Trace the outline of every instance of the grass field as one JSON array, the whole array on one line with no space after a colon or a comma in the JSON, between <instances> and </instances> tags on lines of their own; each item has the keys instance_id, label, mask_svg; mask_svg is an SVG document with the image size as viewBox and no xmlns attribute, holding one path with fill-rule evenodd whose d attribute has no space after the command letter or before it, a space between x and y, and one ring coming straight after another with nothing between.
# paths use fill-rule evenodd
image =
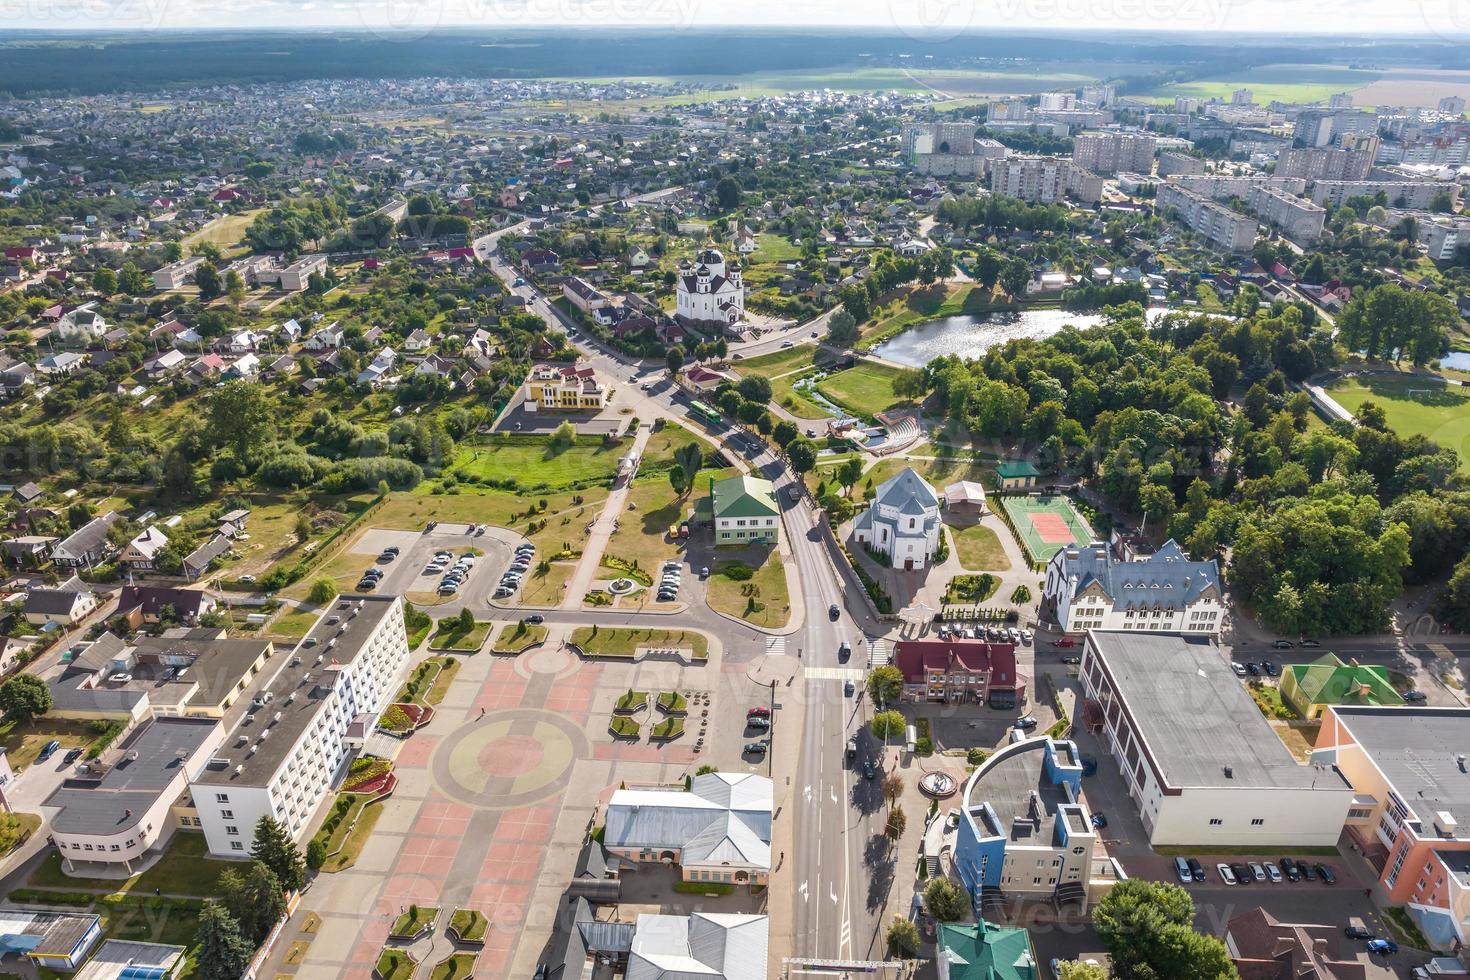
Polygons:
<instances>
[{"instance_id":1,"label":"grass field","mask_svg":"<svg viewBox=\"0 0 1470 980\"><path fill-rule=\"evenodd\" d=\"M560 451L554 450L545 437L514 436L494 439L486 443L460 446L452 469L463 479L498 480L513 479L518 488L534 492L582 487L597 482L610 481L615 473L619 459L626 450L620 443L609 443L597 436L578 437L570 447Z\"/></svg>"},{"instance_id":2,"label":"grass field","mask_svg":"<svg viewBox=\"0 0 1470 980\"><path fill-rule=\"evenodd\" d=\"M868 418L900 404L910 404L907 400L899 398L894 392L893 384L901 373L899 369L882 364L863 362L827 377L817 384L817 389L824 396L853 414Z\"/></svg>"},{"instance_id":3,"label":"grass field","mask_svg":"<svg viewBox=\"0 0 1470 980\"><path fill-rule=\"evenodd\" d=\"M151 896L156 888L166 895L193 897L210 897L219 894L219 876L226 870L240 867L236 863L208 858L205 836L201 833L180 831L173 837L163 855L146 871L127 879L91 879L65 874L61 869L59 852L51 851L26 880L28 887L58 889L71 891L128 892Z\"/></svg>"},{"instance_id":4,"label":"grass field","mask_svg":"<svg viewBox=\"0 0 1470 980\"><path fill-rule=\"evenodd\" d=\"M776 628L784 625L789 618L790 604L784 567L781 562L779 552L772 549L755 569L755 575L747 581L737 581L721 573L734 562L721 560L715 564L707 581L707 601L711 608L743 620L759 627Z\"/></svg>"},{"instance_id":5,"label":"grass field","mask_svg":"<svg viewBox=\"0 0 1470 980\"><path fill-rule=\"evenodd\" d=\"M491 652L505 654L518 654L530 646L544 641L547 635L547 628L543 625L522 622L501 627L495 639Z\"/></svg>"},{"instance_id":6,"label":"grass field","mask_svg":"<svg viewBox=\"0 0 1470 980\"><path fill-rule=\"evenodd\" d=\"M42 717L28 723L6 720L0 723L0 746L5 752L12 767L19 769L34 764L42 748L52 740L58 741L62 747L44 765L59 766L63 755L69 748L89 746L97 736L89 730L89 723L85 721Z\"/></svg>"},{"instance_id":7,"label":"grass field","mask_svg":"<svg viewBox=\"0 0 1470 980\"><path fill-rule=\"evenodd\" d=\"M708 642L703 634L692 631L672 629L630 628L601 628L595 626L576 628L569 641L589 655L631 658L639 647L691 650L698 661L708 658Z\"/></svg>"},{"instance_id":8,"label":"grass field","mask_svg":"<svg viewBox=\"0 0 1470 980\"><path fill-rule=\"evenodd\" d=\"M981 523L965 527L950 527L949 529L957 557L964 568L975 571L1005 571L1010 569L1011 563L1000 540L994 531Z\"/></svg>"},{"instance_id":9,"label":"grass field","mask_svg":"<svg viewBox=\"0 0 1470 980\"><path fill-rule=\"evenodd\" d=\"M1328 387L1332 396L1348 410L1355 412L1366 402L1372 401L1384 410L1389 426L1402 436L1422 435L1444 447L1453 449L1459 454L1461 472L1470 472L1470 389L1437 385L1426 380L1368 376L1339 379Z\"/></svg>"},{"instance_id":10,"label":"grass field","mask_svg":"<svg viewBox=\"0 0 1470 980\"><path fill-rule=\"evenodd\" d=\"M770 234L758 234L756 238L757 249L747 258L750 264L785 263L799 261L801 257L801 251L785 236Z\"/></svg>"},{"instance_id":11,"label":"grass field","mask_svg":"<svg viewBox=\"0 0 1470 980\"><path fill-rule=\"evenodd\" d=\"M795 382L817 371L813 360L815 349L806 345L799 345L735 363L735 370L742 375L757 375L765 377L771 382L773 400L798 417L805 419L822 419L830 416L818 406L792 387Z\"/></svg>"},{"instance_id":12,"label":"grass field","mask_svg":"<svg viewBox=\"0 0 1470 980\"><path fill-rule=\"evenodd\" d=\"M182 243L187 254L189 247L204 243L211 243L217 246L225 257L243 253L247 250L242 244L245 232L257 215L262 213L267 209L262 208L219 217L185 238Z\"/></svg>"},{"instance_id":13,"label":"grass field","mask_svg":"<svg viewBox=\"0 0 1470 980\"><path fill-rule=\"evenodd\" d=\"M865 329L857 347L862 350L867 350L917 324L928 320L968 313L980 313L1008 304L996 304L994 295L977 286L967 284L937 283L926 287L915 287L888 301L882 312L876 315L872 324Z\"/></svg>"},{"instance_id":14,"label":"grass field","mask_svg":"<svg viewBox=\"0 0 1470 980\"><path fill-rule=\"evenodd\" d=\"M1327 65L1265 65L1251 68L1221 77L1170 84L1141 94L1146 98L1172 99L1177 96L1200 98L1222 98L1228 101L1233 91L1242 88L1251 89L1258 104L1265 105L1273 101L1290 102L1312 102L1326 100L1330 95L1345 91L1350 92L1367 87L1378 80L1381 73Z\"/></svg>"},{"instance_id":15,"label":"grass field","mask_svg":"<svg viewBox=\"0 0 1470 980\"><path fill-rule=\"evenodd\" d=\"M1072 544L1086 545L1092 537L1086 524L1067 499L1061 496L1003 496L1000 501L1017 532L1023 548L1034 562L1044 565L1061 549ZM1055 515L1070 533L1071 541L1048 540L1047 536L1038 531L1033 523L1033 515L1047 521L1047 515Z\"/></svg>"}]
</instances>

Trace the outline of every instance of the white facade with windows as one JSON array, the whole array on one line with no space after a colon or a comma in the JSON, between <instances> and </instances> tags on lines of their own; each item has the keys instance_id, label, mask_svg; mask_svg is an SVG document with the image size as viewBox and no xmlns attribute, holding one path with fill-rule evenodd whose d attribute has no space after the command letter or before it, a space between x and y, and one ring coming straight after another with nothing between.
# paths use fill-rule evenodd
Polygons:
<instances>
[{"instance_id":1,"label":"white facade with windows","mask_svg":"<svg viewBox=\"0 0 1470 980\"><path fill-rule=\"evenodd\" d=\"M375 725L403 677L409 658L401 597L359 597L340 599L329 608L278 673L251 702L251 707L190 788L212 855L242 857L247 853L257 820L271 815L299 840L318 805L327 798L353 754Z\"/></svg>"},{"instance_id":2,"label":"white facade with windows","mask_svg":"<svg viewBox=\"0 0 1470 980\"><path fill-rule=\"evenodd\" d=\"M676 316L698 322L719 322L727 326L736 324L744 320L744 290L741 270L738 262L727 266L721 251L709 246L698 254L693 265L687 260L681 261L676 284Z\"/></svg>"},{"instance_id":3,"label":"white facade with windows","mask_svg":"<svg viewBox=\"0 0 1470 980\"><path fill-rule=\"evenodd\" d=\"M1048 565L1043 590L1042 615L1048 621L1056 623L1064 632L1084 632L1091 629L1189 633L1215 636L1222 630L1225 611L1217 561L1191 561L1172 539L1151 554L1137 555L1123 538L1115 538L1111 543L1095 542L1084 547L1067 547L1058 552Z\"/></svg>"}]
</instances>

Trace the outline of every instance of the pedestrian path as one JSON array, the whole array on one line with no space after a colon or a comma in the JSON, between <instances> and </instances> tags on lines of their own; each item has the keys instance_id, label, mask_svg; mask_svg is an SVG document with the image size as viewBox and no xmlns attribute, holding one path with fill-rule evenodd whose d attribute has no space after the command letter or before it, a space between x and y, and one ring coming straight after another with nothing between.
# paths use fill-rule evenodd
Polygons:
<instances>
[{"instance_id":1,"label":"pedestrian path","mask_svg":"<svg viewBox=\"0 0 1470 980\"><path fill-rule=\"evenodd\" d=\"M868 664L870 669L889 664L891 655L888 641L880 638L869 639L869 651Z\"/></svg>"},{"instance_id":2,"label":"pedestrian path","mask_svg":"<svg viewBox=\"0 0 1470 980\"><path fill-rule=\"evenodd\" d=\"M613 490L607 499L599 516L592 524L584 545L582 555L567 585L565 595L560 604L562 609L579 609L590 585L598 574L603 553L625 507L631 482ZM652 432L651 426L646 423L639 426L629 452L636 458L641 457Z\"/></svg>"}]
</instances>

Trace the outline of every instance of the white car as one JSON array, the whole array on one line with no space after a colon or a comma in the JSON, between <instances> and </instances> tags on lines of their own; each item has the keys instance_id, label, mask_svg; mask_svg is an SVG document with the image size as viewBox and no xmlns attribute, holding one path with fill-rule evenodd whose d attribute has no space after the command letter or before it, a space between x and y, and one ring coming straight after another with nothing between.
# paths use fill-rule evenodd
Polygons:
<instances>
[{"instance_id":1,"label":"white car","mask_svg":"<svg viewBox=\"0 0 1470 980\"><path fill-rule=\"evenodd\" d=\"M1260 862L1250 862L1249 867L1256 882L1265 881L1268 876L1265 868Z\"/></svg>"},{"instance_id":2,"label":"white car","mask_svg":"<svg viewBox=\"0 0 1470 980\"><path fill-rule=\"evenodd\" d=\"M1235 885L1237 882L1233 872L1227 864L1222 863L1217 865L1217 870L1223 882L1227 885Z\"/></svg>"},{"instance_id":3,"label":"white car","mask_svg":"<svg viewBox=\"0 0 1470 980\"><path fill-rule=\"evenodd\" d=\"M1271 883L1281 883L1283 880L1283 875L1275 863L1266 863L1264 867L1267 875Z\"/></svg>"},{"instance_id":4,"label":"white car","mask_svg":"<svg viewBox=\"0 0 1470 980\"><path fill-rule=\"evenodd\" d=\"M1231 664L1231 668L1237 675L1243 677L1247 675L1247 670L1244 665L1238 662L1232 661Z\"/></svg>"}]
</instances>

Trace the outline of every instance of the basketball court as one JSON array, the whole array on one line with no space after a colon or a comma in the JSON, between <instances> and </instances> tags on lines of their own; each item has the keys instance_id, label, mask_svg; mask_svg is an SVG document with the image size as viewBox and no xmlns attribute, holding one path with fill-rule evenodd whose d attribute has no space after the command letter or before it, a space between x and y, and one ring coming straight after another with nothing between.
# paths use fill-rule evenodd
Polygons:
<instances>
[{"instance_id":1,"label":"basketball court","mask_svg":"<svg viewBox=\"0 0 1470 980\"><path fill-rule=\"evenodd\" d=\"M1033 562L1044 566L1059 550L1072 545L1086 545L1092 540L1092 531L1067 498L1062 496L1025 495L1000 497L1001 502L1022 546Z\"/></svg>"}]
</instances>

